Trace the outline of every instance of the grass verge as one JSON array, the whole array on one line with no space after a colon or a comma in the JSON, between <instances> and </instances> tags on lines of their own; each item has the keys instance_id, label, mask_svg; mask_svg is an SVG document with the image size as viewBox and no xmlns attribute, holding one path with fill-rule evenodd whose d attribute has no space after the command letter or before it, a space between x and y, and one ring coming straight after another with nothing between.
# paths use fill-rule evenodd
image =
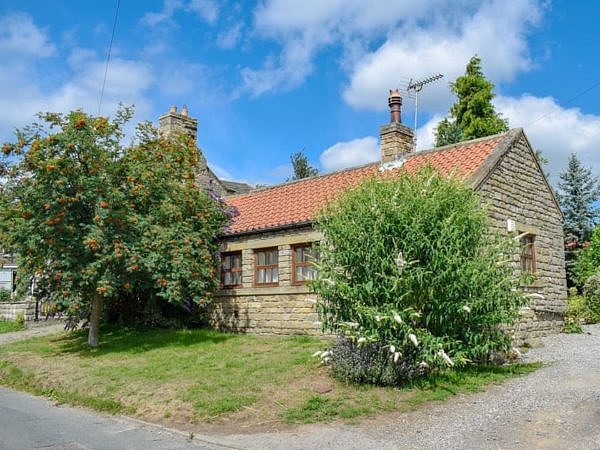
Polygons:
<instances>
[{"instance_id":1,"label":"grass verge","mask_svg":"<svg viewBox=\"0 0 600 450\"><path fill-rule=\"evenodd\" d=\"M326 422L338 419L349 419L362 416L367 416L386 411L407 411L429 401L442 401L454 395L461 393L473 393L481 391L491 384L500 384L508 378L529 373L541 367L541 362L531 364L516 364L509 366L481 366L452 371L426 378L401 389L385 388L370 386L354 386L356 392L351 395L344 391L341 395L322 396L313 395L303 403L294 408L289 409L282 415L287 423L303 423Z\"/></svg>"},{"instance_id":2,"label":"grass verge","mask_svg":"<svg viewBox=\"0 0 600 450\"><path fill-rule=\"evenodd\" d=\"M327 369L310 356L315 350L323 347L322 340L310 337L268 337L228 334L207 330L164 330L140 331L113 328L102 330L100 348L88 349L84 333L79 332L35 338L0 347L0 384L39 395L47 396L59 402L83 406L110 413L123 413L176 427L191 424L209 428L215 425L225 429L246 430L266 429L287 424L325 422L340 420L352 421L386 411L406 411L428 401L445 399L457 393L478 391L493 383L499 383L507 378L536 370L540 365L516 365L508 367L480 367L438 375L402 389L347 385L331 379Z\"/></svg>"},{"instance_id":3,"label":"grass verge","mask_svg":"<svg viewBox=\"0 0 600 450\"><path fill-rule=\"evenodd\" d=\"M0 334L5 333L17 331L20 331L24 329L24 326L15 322L11 321L8 321L0 320Z\"/></svg>"}]
</instances>

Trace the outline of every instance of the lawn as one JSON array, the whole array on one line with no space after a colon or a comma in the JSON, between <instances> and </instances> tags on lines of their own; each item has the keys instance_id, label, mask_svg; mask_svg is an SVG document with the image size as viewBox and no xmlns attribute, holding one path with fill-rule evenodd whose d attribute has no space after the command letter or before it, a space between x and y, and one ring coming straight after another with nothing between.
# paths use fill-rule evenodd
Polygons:
<instances>
[{"instance_id":1,"label":"lawn","mask_svg":"<svg viewBox=\"0 0 600 450\"><path fill-rule=\"evenodd\" d=\"M17 331L20 331L24 329L24 326L15 322L9 321L0 320L0 334L5 333Z\"/></svg>"},{"instance_id":2,"label":"lawn","mask_svg":"<svg viewBox=\"0 0 600 450\"><path fill-rule=\"evenodd\" d=\"M310 354L323 347L323 341L310 337L268 337L228 334L207 330L179 330L137 331L112 328L101 332L101 346L97 349L88 349L82 332L36 338L0 347L0 384L50 397L58 402L84 406L112 413L122 413L177 427L195 426L199 429L234 429L238 431L279 428L288 424L353 420L387 411L407 411L426 401L443 400L457 393L478 391L493 383L499 383L509 377L535 370L538 365L517 365L509 367L483 367L449 373L423 381L418 385L401 389L346 385L331 379L327 370Z\"/></svg>"}]
</instances>

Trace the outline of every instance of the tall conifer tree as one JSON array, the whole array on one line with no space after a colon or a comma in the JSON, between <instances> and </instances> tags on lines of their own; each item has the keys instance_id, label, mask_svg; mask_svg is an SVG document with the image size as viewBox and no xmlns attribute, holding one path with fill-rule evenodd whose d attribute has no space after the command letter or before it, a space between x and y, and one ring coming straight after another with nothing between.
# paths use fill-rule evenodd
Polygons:
<instances>
[{"instance_id":1,"label":"tall conifer tree","mask_svg":"<svg viewBox=\"0 0 600 450\"><path fill-rule=\"evenodd\" d=\"M310 165L307 157L304 153L304 149L300 151L292 154L290 157L293 169L293 173L292 177L287 180L290 181L297 180L314 176L318 174L318 169Z\"/></svg>"},{"instance_id":2,"label":"tall conifer tree","mask_svg":"<svg viewBox=\"0 0 600 450\"><path fill-rule=\"evenodd\" d=\"M496 96L493 92L495 85L484 76L481 67L481 59L477 56L473 56L467 65L465 75L458 77L455 82L450 84L451 91L456 95L457 99L449 111L449 115L439 123L435 133L436 140L435 145L440 146L491 135L509 130L507 120L502 118L500 114L496 112L491 101Z\"/></svg>"},{"instance_id":3,"label":"tall conifer tree","mask_svg":"<svg viewBox=\"0 0 600 450\"><path fill-rule=\"evenodd\" d=\"M600 184L597 177L593 175L591 169L583 166L576 154L572 153L569 157L567 167L560 175L558 197L564 216L565 250L568 282L573 285L573 267L577 253L589 239L600 216L600 211L594 204L600 200Z\"/></svg>"}]
</instances>

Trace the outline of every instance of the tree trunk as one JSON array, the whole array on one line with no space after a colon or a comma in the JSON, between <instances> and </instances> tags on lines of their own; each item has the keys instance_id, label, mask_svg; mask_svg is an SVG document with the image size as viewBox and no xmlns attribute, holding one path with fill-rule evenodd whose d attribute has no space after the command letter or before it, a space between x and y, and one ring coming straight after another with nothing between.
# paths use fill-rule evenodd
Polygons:
<instances>
[{"instance_id":1,"label":"tree trunk","mask_svg":"<svg viewBox=\"0 0 600 450\"><path fill-rule=\"evenodd\" d=\"M91 347L98 347L99 326L101 313L102 302L102 298L100 294L95 294L92 299L89 325L88 344Z\"/></svg>"}]
</instances>

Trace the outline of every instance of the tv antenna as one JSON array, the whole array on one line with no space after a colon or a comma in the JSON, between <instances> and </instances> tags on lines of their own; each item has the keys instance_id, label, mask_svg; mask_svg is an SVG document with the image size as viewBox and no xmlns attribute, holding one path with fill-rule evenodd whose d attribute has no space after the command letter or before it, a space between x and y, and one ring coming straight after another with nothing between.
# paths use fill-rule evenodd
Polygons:
<instances>
[{"instance_id":1,"label":"tv antenna","mask_svg":"<svg viewBox=\"0 0 600 450\"><path fill-rule=\"evenodd\" d=\"M414 91L415 93L415 100L414 123L414 134L415 147L416 145L416 133L417 129L418 109L418 93L422 90L423 86L443 78L443 75L438 73L427 78L420 80L414 80L411 78L406 89L407 92Z\"/></svg>"}]
</instances>

